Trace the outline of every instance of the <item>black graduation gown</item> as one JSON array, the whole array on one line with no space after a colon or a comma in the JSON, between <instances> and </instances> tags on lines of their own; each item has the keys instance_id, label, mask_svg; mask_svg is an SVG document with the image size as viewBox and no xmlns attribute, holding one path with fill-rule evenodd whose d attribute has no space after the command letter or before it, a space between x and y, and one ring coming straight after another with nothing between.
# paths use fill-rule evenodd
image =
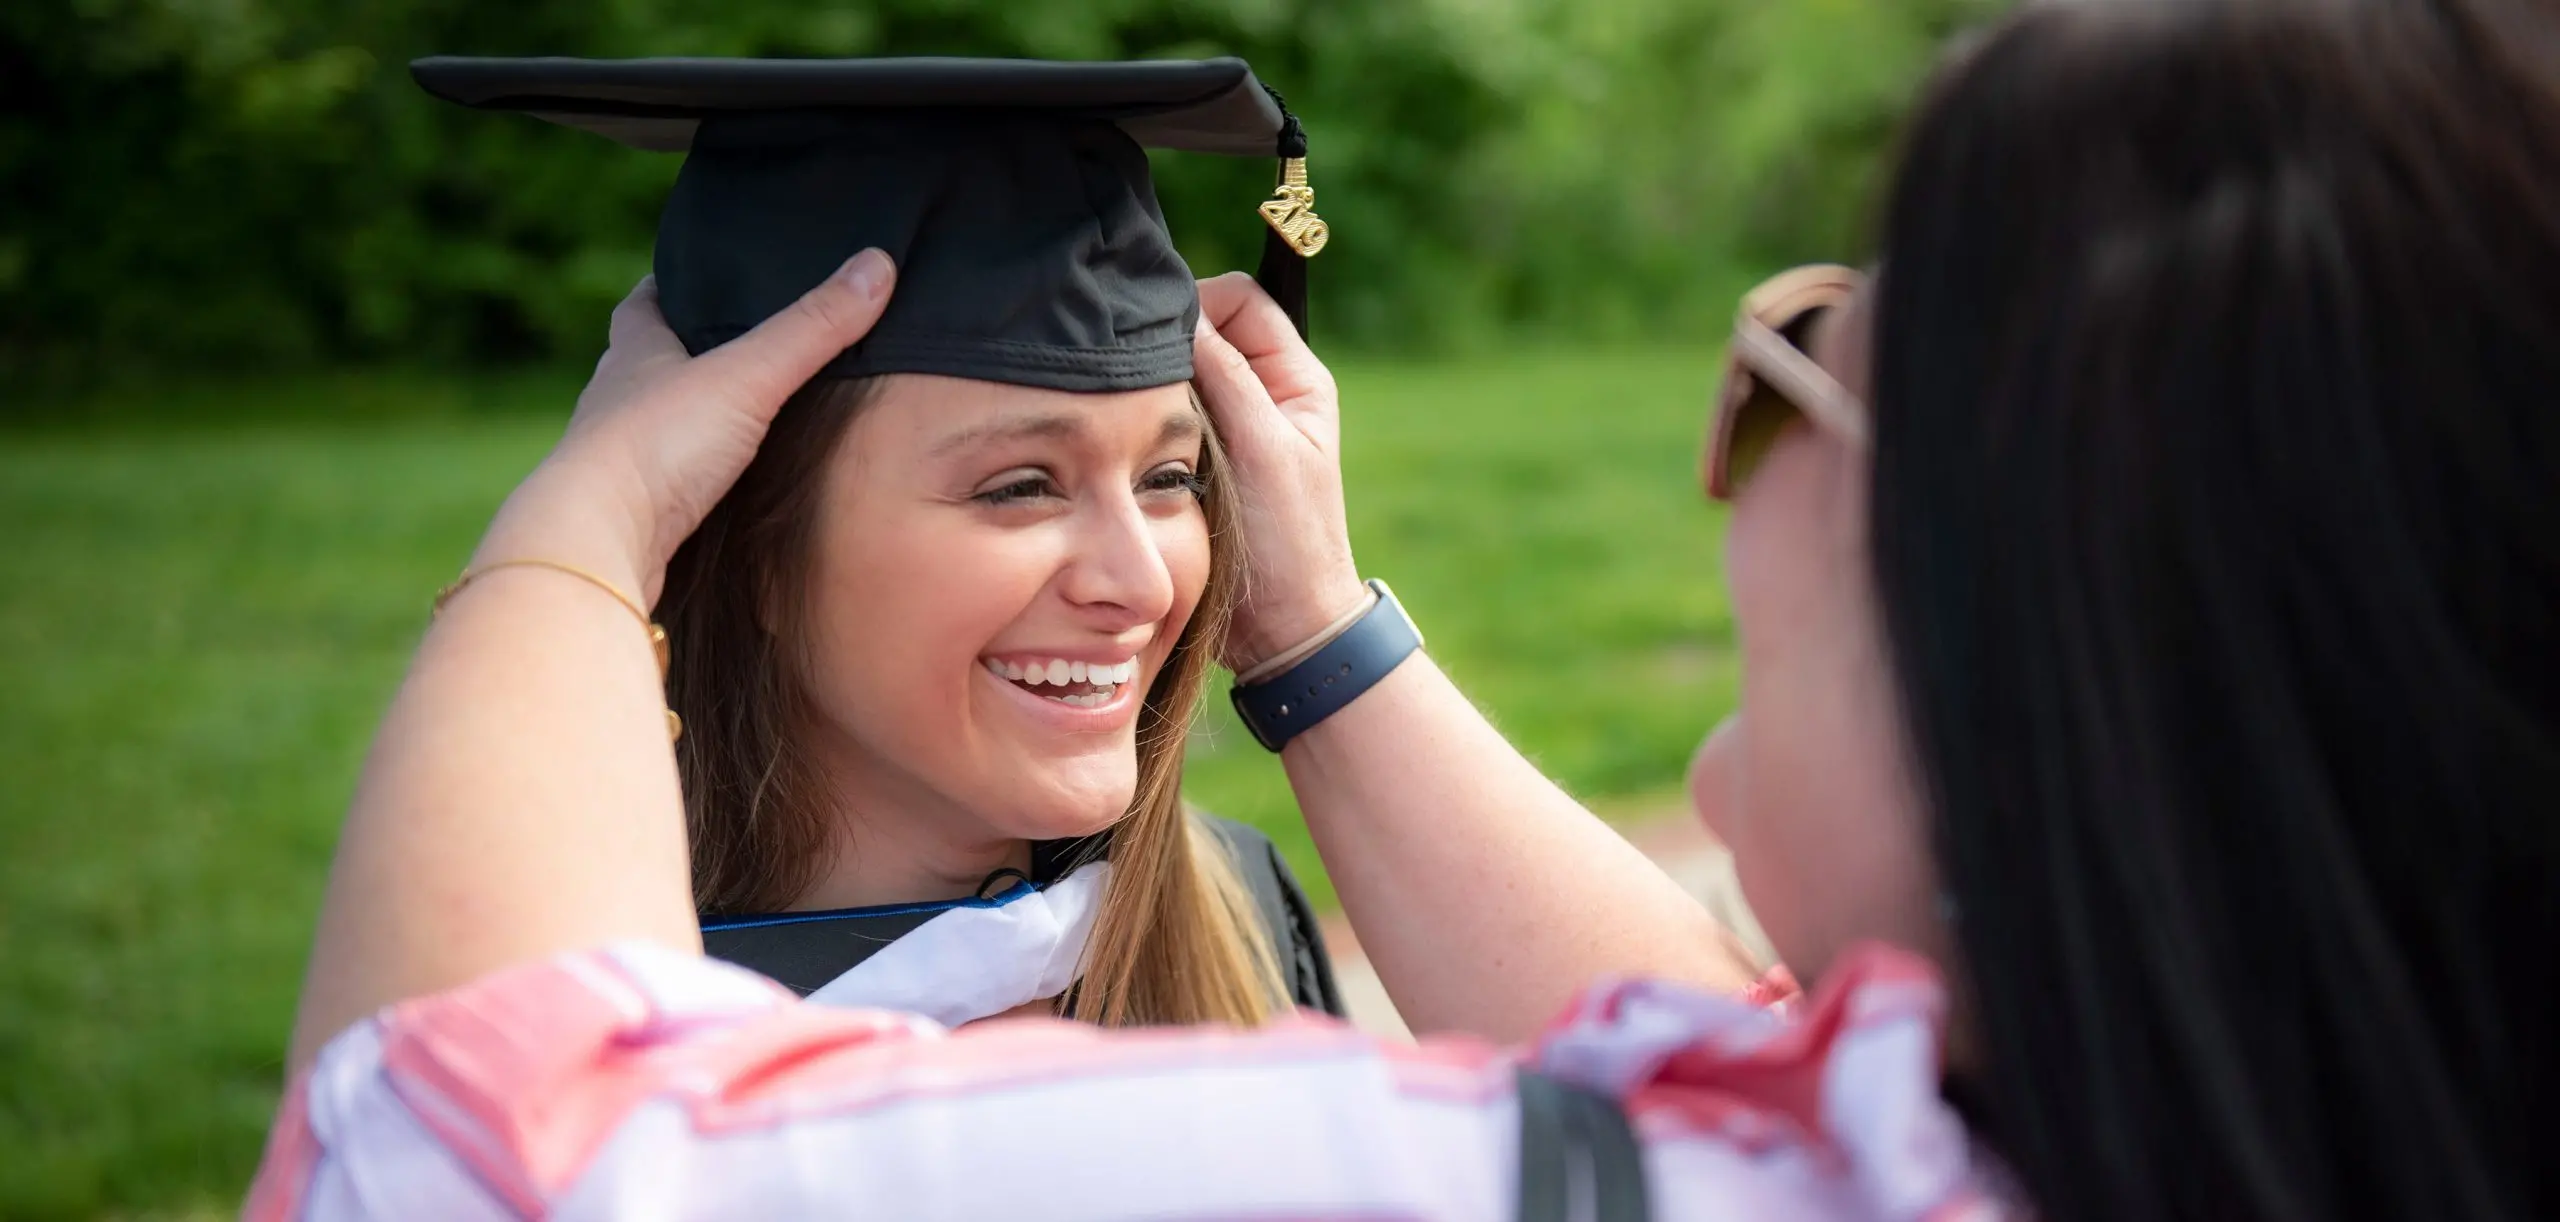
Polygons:
<instances>
[{"instance_id":1,"label":"black graduation gown","mask_svg":"<svg viewBox=\"0 0 2560 1222\"><path fill-rule=\"evenodd\" d=\"M823 912L709 918L704 921L704 943L709 955L764 974L805 997L947 909L945 905L899 905ZM1243 824L1214 816L1202 816L1198 824L1221 841L1253 899L1294 1004L1339 1016L1345 1013L1316 917L1291 871L1266 836ZM1046 885L1098 850L1099 837L1034 845L1032 883Z\"/></svg>"}]
</instances>

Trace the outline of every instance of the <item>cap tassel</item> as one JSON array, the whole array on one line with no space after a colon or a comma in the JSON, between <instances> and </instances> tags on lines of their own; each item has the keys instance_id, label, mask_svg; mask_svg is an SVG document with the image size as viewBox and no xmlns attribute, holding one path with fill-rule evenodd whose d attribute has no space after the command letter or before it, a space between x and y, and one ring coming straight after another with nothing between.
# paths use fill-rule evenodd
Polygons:
<instances>
[{"instance_id":1,"label":"cap tassel","mask_svg":"<svg viewBox=\"0 0 2560 1222\"><path fill-rule=\"evenodd\" d=\"M1284 311L1303 340L1309 335L1306 261L1283 235L1274 230L1267 233L1261 258L1256 273L1256 280L1262 288Z\"/></svg>"},{"instance_id":2,"label":"cap tassel","mask_svg":"<svg viewBox=\"0 0 2560 1222\"><path fill-rule=\"evenodd\" d=\"M1329 226L1314 212L1314 195L1306 174L1306 139L1299 122L1276 90L1268 90L1284 117L1278 143L1280 166L1275 194L1258 207L1267 227L1264 248L1256 274L1257 281L1289 317L1302 339L1309 335L1307 261L1324 247L1329 237Z\"/></svg>"}]
</instances>

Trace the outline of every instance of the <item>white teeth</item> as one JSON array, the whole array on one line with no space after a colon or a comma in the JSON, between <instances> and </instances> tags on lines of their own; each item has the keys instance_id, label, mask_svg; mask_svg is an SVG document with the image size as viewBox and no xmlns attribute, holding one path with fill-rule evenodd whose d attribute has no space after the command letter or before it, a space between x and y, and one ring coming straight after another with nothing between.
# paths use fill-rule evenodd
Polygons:
<instances>
[{"instance_id":1,"label":"white teeth","mask_svg":"<svg viewBox=\"0 0 2560 1222\"><path fill-rule=\"evenodd\" d=\"M1140 663L1136 657L1116 664L1109 664L1053 659L1022 664L991 658L982 663L992 672L1008 680L1034 687L1045 684L1061 687L1088 684L1101 690L1097 692L1055 695L1050 698L1086 707L1097 707L1111 699L1111 688L1131 682L1138 674Z\"/></svg>"}]
</instances>

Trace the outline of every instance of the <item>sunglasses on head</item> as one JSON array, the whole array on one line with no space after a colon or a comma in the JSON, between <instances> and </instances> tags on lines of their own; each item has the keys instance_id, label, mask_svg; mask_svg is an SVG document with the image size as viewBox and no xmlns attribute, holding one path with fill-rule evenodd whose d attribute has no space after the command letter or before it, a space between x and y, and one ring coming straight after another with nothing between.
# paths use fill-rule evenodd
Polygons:
<instances>
[{"instance_id":1,"label":"sunglasses on head","mask_svg":"<svg viewBox=\"0 0 2560 1222\"><path fill-rule=\"evenodd\" d=\"M1843 384L1809 355L1814 335L1825 320L1866 290L1867 277L1857 270L1837 265L1816 265L1787 270L1746 294L1739 310L1701 471L1708 497L1724 502L1736 497L1789 423L1801 416L1825 430L1864 445L1867 435L1867 409Z\"/></svg>"}]
</instances>

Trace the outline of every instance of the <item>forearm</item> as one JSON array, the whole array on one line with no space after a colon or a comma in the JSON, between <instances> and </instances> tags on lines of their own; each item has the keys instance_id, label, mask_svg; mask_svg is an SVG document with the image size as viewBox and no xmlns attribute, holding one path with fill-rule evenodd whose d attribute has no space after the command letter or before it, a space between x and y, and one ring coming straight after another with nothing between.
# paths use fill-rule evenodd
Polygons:
<instances>
[{"instance_id":1,"label":"forearm","mask_svg":"<svg viewBox=\"0 0 2560 1222\"><path fill-rule=\"evenodd\" d=\"M295 1026L291 1063L298 1071L336 1031L387 1003L457 985L495 968L579 946L635 937L697 951L680 795L664 718L662 687L644 628L608 594L570 576L539 569L508 567L481 576L436 618L378 734L343 831ZM534 556L580 564L631 592L643 588L626 545L608 530L513 529L504 515L475 563Z\"/></svg>"},{"instance_id":2,"label":"forearm","mask_svg":"<svg viewBox=\"0 0 2560 1222\"><path fill-rule=\"evenodd\" d=\"M1510 1041L1534 1035L1580 989L1602 974L1643 974L1735 991L1751 983L1751 972L1709 912L1647 858L1545 777L1496 731L1426 655L1417 653L1360 698L1290 742L1282 758L1311 832L1364 949L1403 1016L1417 1032L1464 1030Z\"/></svg>"},{"instance_id":3,"label":"forearm","mask_svg":"<svg viewBox=\"0 0 2560 1222\"><path fill-rule=\"evenodd\" d=\"M1546 779L1496 732L1424 654L1415 654L1354 701L1288 742L1282 758L1318 848L1367 953L1406 1019L1419 1030L1467 1030L1510 1040L1531 1035L1595 975L1633 972L1737 989L1752 975L1706 910L1653 864ZM1286 317L1245 278L1204 281L1195 379L1244 491L1243 546L1253 565L1223 659L1243 672L1287 652L1367 602L1344 526L1335 385Z\"/></svg>"}]
</instances>

